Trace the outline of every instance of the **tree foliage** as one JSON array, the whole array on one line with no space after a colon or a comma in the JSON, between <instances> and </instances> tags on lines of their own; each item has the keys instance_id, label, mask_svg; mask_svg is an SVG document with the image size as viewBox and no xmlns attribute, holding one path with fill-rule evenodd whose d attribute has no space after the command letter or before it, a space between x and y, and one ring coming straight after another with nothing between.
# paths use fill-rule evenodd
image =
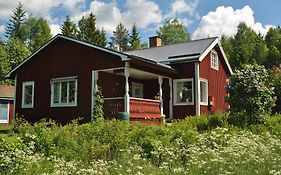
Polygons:
<instances>
[{"instance_id":1,"label":"tree foliage","mask_svg":"<svg viewBox=\"0 0 281 175\"><path fill-rule=\"evenodd\" d=\"M137 25L134 23L132 27L131 34L129 36L129 44L130 42L129 50L134 50L141 49L142 47L142 46L138 30L137 29Z\"/></svg>"},{"instance_id":2,"label":"tree foliage","mask_svg":"<svg viewBox=\"0 0 281 175\"><path fill-rule=\"evenodd\" d=\"M95 99L95 103L93 111L93 119L95 120L100 119L104 119L104 115L103 108L104 101L101 89L99 86L98 91L97 89L94 93L93 91Z\"/></svg>"},{"instance_id":3,"label":"tree foliage","mask_svg":"<svg viewBox=\"0 0 281 175\"><path fill-rule=\"evenodd\" d=\"M61 31L63 35L76 38L78 33L77 27L75 23L71 20L69 16L66 16L66 18L62 26L61 27Z\"/></svg>"},{"instance_id":4,"label":"tree foliage","mask_svg":"<svg viewBox=\"0 0 281 175\"><path fill-rule=\"evenodd\" d=\"M78 38L82 40L86 41L92 44L100 46L105 47L107 42L106 39L105 33L103 30L99 30L96 26L96 18L94 14L92 13L88 14L90 15L84 16L79 20L78 25L79 30L78 34Z\"/></svg>"},{"instance_id":5,"label":"tree foliage","mask_svg":"<svg viewBox=\"0 0 281 175\"><path fill-rule=\"evenodd\" d=\"M240 126L255 124L260 124L265 122L265 115L270 114L272 108L274 104L273 95L273 90L272 86L269 82L269 75L267 71L264 66L258 66L260 65L246 65L242 67L244 68L237 69L231 77L229 83L228 88L229 96L226 101L231 105L230 112L230 123Z\"/></svg>"},{"instance_id":6,"label":"tree foliage","mask_svg":"<svg viewBox=\"0 0 281 175\"><path fill-rule=\"evenodd\" d=\"M0 43L0 64L1 62L0 67L0 81L3 81L5 79L5 75L8 73L9 69L9 62L7 54L5 47L3 43Z\"/></svg>"},{"instance_id":7,"label":"tree foliage","mask_svg":"<svg viewBox=\"0 0 281 175\"><path fill-rule=\"evenodd\" d=\"M273 110L273 113L281 113L281 69L280 67L277 67L273 68L270 72L270 82L273 84L274 88L275 101L275 105L272 110Z\"/></svg>"},{"instance_id":8,"label":"tree foliage","mask_svg":"<svg viewBox=\"0 0 281 175\"><path fill-rule=\"evenodd\" d=\"M14 9L13 14L9 20L9 23L7 24L5 34L7 38L13 38L17 37L18 38L22 41L24 41L24 33L23 24L25 19L26 13L23 8L23 4L19 1L19 3L15 10Z\"/></svg>"},{"instance_id":9,"label":"tree foliage","mask_svg":"<svg viewBox=\"0 0 281 175\"><path fill-rule=\"evenodd\" d=\"M9 70L11 70L13 69L25 59L32 53L29 50L19 38L11 38L8 42L6 46L7 55L9 62Z\"/></svg>"},{"instance_id":10,"label":"tree foliage","mask_svg":"<svg viewBox=\"0 0 281 175\"><path fill-rule=\"evenodd\" d=\"M129 43L129 33L125 26L121 23L119 23L116 27L115 31L113 31L113 36L111 37L110 48L121 51L127 51L129 47L128 45Z\"/></svg>"},{"instance_id":11,"label":"tree foliage","mask_svg":"<svg viewBox=\"0 0 281 175\"><path fill-rule=\"evenodd\" d=\"M168 20L166 20L163 26L160 27L159 30L156 31L158 36L160 37L162 41L162 45L166 45L180 43L189 41L190 37L186 27L177 20L179 19L175 19L170 21Z\"/></svg>"},{"instance_id":12,"label":"tree foliage","mask_svg":"<svg viewBox=\"0 0 281 175\"><path fill-rule=\"evenodd\" d=\"M30 15L28 19L24 22L24 31L25 29L24 40L25 42L30 51L33 52L42 46L52 37L51 32L51 30L46 20L42 18L38 18L31 15Z\"/></svg>"}]
</instances>

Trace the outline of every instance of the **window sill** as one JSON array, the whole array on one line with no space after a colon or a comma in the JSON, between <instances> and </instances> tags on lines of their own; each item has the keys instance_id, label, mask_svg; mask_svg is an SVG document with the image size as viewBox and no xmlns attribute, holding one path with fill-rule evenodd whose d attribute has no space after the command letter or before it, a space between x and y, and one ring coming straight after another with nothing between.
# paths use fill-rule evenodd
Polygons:
<instances>
[{"instance_id":1,"label":"window sill","mask_svg":"<svg viewBox=\"0 0 281 175\"><path fill-rule=\"evenodd\" d=\"M200 105L204 106L208 106L208 103L206 103L200 102Z\"/></svg>"},{"instance_id":2,"label":"window sill","mask_svg":"<svg viewBox=\"0 0 281 175\"><path fill-rule=\"evenodd\" d=\"M51 107L76 107L77 106L76 102L75 104L51 104Z\"/></svg>"},{"instance_id":3,"label":"window sill","mask_svg":"<svg viewBox=\"0 0 281 175\"><path fill-rule=\"evenodd\" d=\"M219 69L220 68L211 67L211 69L218 71Z\"/></svg>"},{"instance_id":4,"label":"window sill","mask_svg":"<svg viewBox=\"0 0 281 175\"><path fill-rule=\"evenodd\" d=\"M192 102L188 103L174 103L174 106L183 106L190 105L194 105L194 103Z\"/></svg>"},{"instance_id":5,"label":"window sill","mask_svg":"<svg viewBox=\"0 0 281 175\"><path fill-rule=\"evenodd\" d=\"M8 124L10 122L7 120L0 120L0 124Z\"/></svg>"},{"instance_id":6,"label":"window sill","mask_svg":"<svg viewBox=\"0 0 281 175\"><path fill-rule=\"evenodd\" d=\"M22 106L23 109L26 109L33 108L33 104L32 106Z\"/></svg>"}]
</instances>

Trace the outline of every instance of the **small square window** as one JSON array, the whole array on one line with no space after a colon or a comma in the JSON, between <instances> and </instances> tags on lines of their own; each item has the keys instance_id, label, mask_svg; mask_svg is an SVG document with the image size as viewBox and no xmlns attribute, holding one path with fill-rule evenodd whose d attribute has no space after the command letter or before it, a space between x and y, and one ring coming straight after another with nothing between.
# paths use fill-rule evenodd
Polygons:
<instances>
[{"instance_id":1,"label":"small square window","mask_svg":"<svg viewBox=\"0 0 281 175\"><path fill-rule=\"evenodd\" d=\"M218 59L218 55L216 51L211 51L211 68L217 70L219 69L219 65L217 64L219 64Z\"/></svg>"},{"instance_id":2,"label":"small square window","mask_svg":"<svg viewBox=\"0 0 281 175\"><path fill-rule=\"evenodd\" d=\"M23 82L22 91L22 108L33 108L34 94L34 81L30 81L28 82Z\"/></svg>"},{"instance_id":3,"label":"small square window","mask_svg":"<svg viewBox=\"0 0 281 175\"><path fill-rule=\"evenodd\" d=\"M174 80L174 105L192 105L194 104L193 99L194 99L193 88L193 79L180 79L178 80Z\"/></svg>"}]
</instances>

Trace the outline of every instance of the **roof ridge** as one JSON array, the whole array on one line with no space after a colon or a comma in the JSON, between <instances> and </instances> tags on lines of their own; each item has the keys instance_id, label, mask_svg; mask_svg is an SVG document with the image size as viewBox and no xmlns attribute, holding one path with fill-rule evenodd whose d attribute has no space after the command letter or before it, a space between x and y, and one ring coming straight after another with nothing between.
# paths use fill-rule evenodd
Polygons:
<instances>
[{"instance_id":1,"label":"roof ridge","mask_svg":"<svg viewBox=\"0 0 281 175\"><path fill-rule=\"evenodd\" d=\"M186 42L172 44L159 46L155 47L149 47L141 49L128 51L127 51L123 53L128 53L136 51L148 50L151 49L151 50L161 48L174 46L188 43L199 41L203 40L214 39L219 38L217 37L210 37L206 38L203 38L194 40L190 40Z\"/></svg>"}]
</instances>

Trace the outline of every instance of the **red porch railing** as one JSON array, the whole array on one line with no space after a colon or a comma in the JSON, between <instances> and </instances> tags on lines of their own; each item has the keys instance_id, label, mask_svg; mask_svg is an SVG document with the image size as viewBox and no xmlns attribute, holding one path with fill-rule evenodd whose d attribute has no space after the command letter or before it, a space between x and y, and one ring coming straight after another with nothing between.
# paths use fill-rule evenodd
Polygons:
<instances>
[{"instance_id":1,"label":"red porch railing","mask_svg":"<svg viewBox=\"0 0 281 175\"><path fill-rule=\"evenodd\" d=\"M161 116L160 109L160 101L158 100L151 100L147 99L135 98L130 97L130 121L133 122L138 122L150 124L159 124L160 122L160 114ZM104 110L106 118L107 118L111 119L116 117L118 112L123 112L124 110L124 98L120 97L118 98L109 98L105 99L104 104Z\"/></svg>"}]
</instances>

